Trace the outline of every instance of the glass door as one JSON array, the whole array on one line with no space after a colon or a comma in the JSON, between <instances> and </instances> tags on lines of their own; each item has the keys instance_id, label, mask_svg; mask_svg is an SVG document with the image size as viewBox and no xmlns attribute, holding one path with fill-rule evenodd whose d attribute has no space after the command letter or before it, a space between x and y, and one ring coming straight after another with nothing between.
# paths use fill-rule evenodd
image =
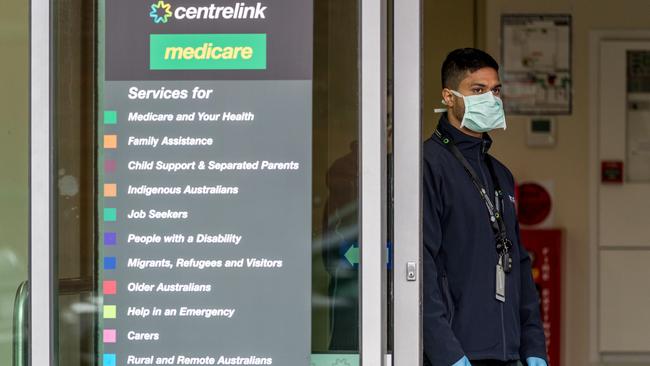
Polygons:
<instances>
[{"instance_id":1,"label":"glass door","mask_svg":"<svg viewBox=\"0 0 650 366\"><path fill-rule=\"evenodd\" d=\"M4 208L0 214L0 364L9 365L15 360L19 362L25 359L27 342L24 325L28 315L28 224L29 206L28 183L29 176L28 171L29 150L27 144L28 139L29 99L29 51L27 46L29 39L28 4L21 2L11 2L2 6L6 8L0 15L0 43L3 49L3 54L11 57L3 57L0 61L0 109L3 113L0 117L0 166L3 170L0 174L0 207Z\"/></svg>"},{"instance_id":2,"label":"glass door","mask_svg":"<svg viewBox=\"0 0 650 366\"><path fill-rule=\"evenodd\" d=\"M395 241L408 240L413 244L392 250L387 234L390 196L387 123L388 17L393 15L384 1L286 0L271 2L216 4L199 0L134 2L126 0L32 0L31 183L31 364L48 365L206 364L383 365L391 342L387 335L390 282L395 282L395 294L410 290L410 309L417 313L419 276L405 277L413 261L418 272L417 237L402 238L400 232L413 229L395 221ZM413 132L395 125L395 164L409 152L399 147ZM420 198L399 196L406 189L395 179L395 213L418 210L401 202ZM395 91L418 74L401 74L419 57L395 70ZM395 97L395 121L414 117L401 111L414 107ZM419 9L413 3L409 14L398 15L404 19L419 19ZM404 346L395 341L396 364ZM396 341L402 330L393 328Z\"/></svg>"}]
</instances>

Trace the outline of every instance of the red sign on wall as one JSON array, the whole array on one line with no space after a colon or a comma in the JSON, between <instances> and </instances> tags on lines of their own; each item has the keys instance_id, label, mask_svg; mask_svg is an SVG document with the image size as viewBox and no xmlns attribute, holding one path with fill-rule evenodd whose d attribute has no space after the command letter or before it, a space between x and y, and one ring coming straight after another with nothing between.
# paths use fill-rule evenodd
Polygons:
<instances>
[{"instance_id":1,"label":"red sign on wall","mask_svg":"<svg viewBox=\"0 0 650 366\"><path fill-rule=\"evenodd\" d=\"M552 206L552 201L549 192L540 184L529 182L531 183L523 183L518 186L518 218L520 223L524 225L536 225L542 223L550 214Z\"/></svg>"},{"instance_id":2,"label":"red sign on wall","mask_svg":"<svg viewBox=\"0 0 650 366\"><path fill-rule=\"evenodd\" d=\"M623 169L624 165L622 161L601 161L601 182L606 183L623 184Z\"/></svg>"},{"instance_id":3,"label":"red sign on wall","mask_svg":"<svg viewBox=\"0 0 650 366\"><path fill-rule=\"evenodd\" d=\"M541 313L546 339L549 366L559 366L561 361L561 304L562 300L561 281L562 229L521 229L521 241L531 256L533 277L540 297Z\"/></svg>"}]
</instances>

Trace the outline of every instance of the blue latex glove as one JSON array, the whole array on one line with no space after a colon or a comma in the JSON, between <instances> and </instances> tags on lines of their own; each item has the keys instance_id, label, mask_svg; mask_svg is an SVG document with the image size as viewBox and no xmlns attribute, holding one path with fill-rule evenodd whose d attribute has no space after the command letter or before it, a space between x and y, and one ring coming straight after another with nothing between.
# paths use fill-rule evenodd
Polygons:
<instances>
[{"instance_id":1,"label":"blue latex glove","mask_svg":"<svg viewBox=\"0 0 650 366\"><path fill-rule=\"evenodd\" d=\"M545 360L541 358L537 357L528 357L526 360L528 366L547 366L547 364Z\"/></svg>"},{"instance_id":2,"label":"blue latex glove","mask_svg":"<svg viewBox=\"0 0 650 366\"><path fill-rule=\"evenodd\" d=\"M471 366L469 359L465 356L458 361L451 366Z\"/></svg>"}]
</instances>

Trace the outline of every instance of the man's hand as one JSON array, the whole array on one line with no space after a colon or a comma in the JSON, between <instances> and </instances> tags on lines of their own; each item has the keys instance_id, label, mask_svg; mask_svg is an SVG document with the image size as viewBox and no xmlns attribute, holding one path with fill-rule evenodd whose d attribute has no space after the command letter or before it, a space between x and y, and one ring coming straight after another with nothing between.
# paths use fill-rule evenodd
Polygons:
<instances>
[{"instance_id":1,"label":"man's hand","mask_svg":"<svg viewBox=\"0 0 650 366\"><path fill-rule=\"evenodd\" d=\"M471 366L471 365L468 358L465 356L463 356L460 360L453 364L452 366ZM540 366L545 366L545 364L543 365L540 364Z\"/></svg>"},{"instance_id":2,"label":"man's hand","mask_svg":"<svg viewBox=\"0 0 650 366\"><path fill-rule=\"evenodd\" d=\"M526 360L528 366L547 366L547 364L545 360L541 358L535 357L528 357Z\"/></svg>"}]
</instances>

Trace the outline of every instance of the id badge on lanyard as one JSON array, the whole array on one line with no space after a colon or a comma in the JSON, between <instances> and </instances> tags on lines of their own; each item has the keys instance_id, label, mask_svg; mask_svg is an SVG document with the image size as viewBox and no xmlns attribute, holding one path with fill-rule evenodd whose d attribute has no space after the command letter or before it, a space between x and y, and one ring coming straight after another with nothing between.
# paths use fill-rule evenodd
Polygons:
<instances>
[{"instance_id":1,"label":"id badge on lanyard","mask_svg":"<svg viewBox=\"0 0 650 366\"><path fill-rule=\"evenodd\" d=\"M501 302L505 302L506 273L505 273L502 261L502 257L500 255L499 261L496 267L496 279L495 283L496 285L495 296L497 300Z\"/></svg>"}]
</instances>

